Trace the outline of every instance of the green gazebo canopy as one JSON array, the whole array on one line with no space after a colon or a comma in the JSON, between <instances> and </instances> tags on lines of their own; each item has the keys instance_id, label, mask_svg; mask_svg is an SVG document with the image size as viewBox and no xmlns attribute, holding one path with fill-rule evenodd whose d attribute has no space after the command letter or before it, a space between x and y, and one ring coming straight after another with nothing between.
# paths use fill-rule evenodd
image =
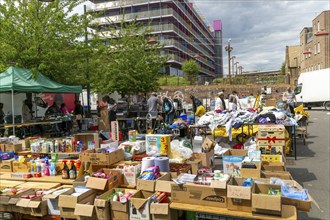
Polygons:
<instances>
[{"instance_id":1,"label":"green gazebo canopy","mask_svg":"<svg viewBox=\"0 0 330 220\"><path fill-rule=\"evenodd\" d=\"M22 92L45 93L82 93L82 86L70 86L61 84L53 81L39 72L34 78L32 71L27 69L15 67L10 67L5 71L0 74L0 92Z\"/></svg>"}]
</instances>

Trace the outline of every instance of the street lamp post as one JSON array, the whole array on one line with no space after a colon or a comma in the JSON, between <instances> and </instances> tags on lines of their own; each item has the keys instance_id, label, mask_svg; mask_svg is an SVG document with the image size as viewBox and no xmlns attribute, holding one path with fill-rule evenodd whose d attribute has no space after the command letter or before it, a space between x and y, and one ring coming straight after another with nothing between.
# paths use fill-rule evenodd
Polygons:
<instances>
[{"instance_id":1,"label":"street lamp post","mask_svg":"<svg viewBox=\"0 0 330 220\"><path fill-rule=\"evenodd\" d=\"M234 76L234 60L236 57L237 56L233 56L229 59L233 60L231 61L232 67L231 71L233 76Z\"/></svg>"},{"instance_id":2,"label":"street lamp post","mask_svg":"<svg viewBox=\"0 0 330 220\"><path fill-rule=\"evenodd\" d=\"M91 111L90 94L90 81L89 64L89 58L87 54L86 59L86 68L87 84L87 113L88 117L91 117ZM85 27L85 43L87 47L88 41L88 36L87 27ZM87 12L87 8L85 4L84 6L84 14L88 13Z\"/></svg>"},{"instance_id":3,"label":"street lamp post","mask_svg":"<svg viewBox=\"0 0 330 220\"><path fill-rule=\"evenodd\" d=\"M238 66L239 62L235 62L234 64L236 68L235 76L236 75L237 77L238 71Z\"/></svg>"},{"instance_id":4,"label":"street lamp post","mask_svg":"<svg viewBox=\"0 0 330 220\"><path fill-rule=\"evenodd\" d=\"M228 44L225 48L225 49L228 53L228 69L229 81L231 81L231 74L230 59L230 53L233 49L233 46L232 48L230 44L231 40L232 39L228 39Z\"/></svg>"}]
</instances>

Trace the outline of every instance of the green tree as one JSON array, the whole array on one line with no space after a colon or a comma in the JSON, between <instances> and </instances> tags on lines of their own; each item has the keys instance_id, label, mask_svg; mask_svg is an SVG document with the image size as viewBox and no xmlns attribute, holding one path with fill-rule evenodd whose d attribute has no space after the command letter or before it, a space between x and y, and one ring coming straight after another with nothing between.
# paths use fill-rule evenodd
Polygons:
<instances>
[{"instance_id":1,"label":"green tree","mask_svg":"<svg viewBox=\"0 0 330 220\"><path fill-rule=\"evenodd\" d=\"M55 0L52 2L46 3L36 0L4 0L0 5L0 68L6 68L13 65L30 69L34 71L38 70L52 79L67 84L84 84L86 81L86 57L92 57L94 52L92 42L85 44L82 37L86 34L85 29L93 18L91 15L74 13L73 9L78 5L84 2L84 0ZM91 68L97 62L90 62Z\"/></svg>"},{"instance_id":2,"label":"green tree","mask_svg":"<svg viewBox=\"0 0 330 220\"><path fill-rule=\"evenodd\" d=\"M192 84L196 83L197 81L198 76L199 72L199 65L193 60L186 60L188 61L184 61L182 65L182 70L184 74L184 77Z\"/></svg>"},{"instance_id":3,"label":"green tree","mask_svg":"<svg viewBox=\"0 0 330 220\"><path fill-rule=\"evenodd\" d=\"M167 60L167 56L161 56L160 53L162 46L159 42L147 43L150 36L151 30L149 26L145 26L141 23L134 20L130 22L124 22L124 17L119 25L108 23L107 38L104 35L104 45L99 59L103 60L102 69L102 73L94 74L92 77L92 85L95 90L102 93L107 93L116 91L122 95L128 95L140 93L145 93L158 90L159 88L159 79L161 67L164 65Z\"/></svg>"}]
</instances>

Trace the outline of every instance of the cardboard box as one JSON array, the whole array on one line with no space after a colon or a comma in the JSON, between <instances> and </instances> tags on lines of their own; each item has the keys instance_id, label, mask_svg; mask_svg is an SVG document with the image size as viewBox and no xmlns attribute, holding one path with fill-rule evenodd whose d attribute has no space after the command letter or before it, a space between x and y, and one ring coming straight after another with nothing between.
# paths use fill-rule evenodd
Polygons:
<instances>
[{"instance_id":1,"label":"cardboard box","mask_svg":"<svg viewBox=\"0 0 330 220\"><path fill-rule=\"evenodd\" d=\"M20 143L15 144L13 143L7 143L5 144L0 144L0 150L3 152L12 152L17 153L22 151L22 144Z\"/></svg>"},{"instance_id":2,"label":"cardboard box","mask_svg":"<svg viewBox=\"0 0 330 220\"><path fill-rule=\"evenodd\" d=\"M230 179L227 186L227 193L228 209L233 210L251 212L252 210L252 187L246 187L242 186L245 179L241 178L235 178L235 177Z\"/></svg>"},{"instance_id":3,"label":"cardboard box","mask_svg":"<svg viewBox=\"0 0 330 220\"><path fill-rule=\"evenodd\" d=\"M95 191L90 189L84 188L73 188L68 191L60 195L59 198L58 206L60 207L60 211L61 217L66 218L76 218L76 215L74 215L75 206L79 203L84 204L88 203L93 203L95 196ZM74 193L79 193L77 192L81 192L81 194L76 196L70 195Z\"/></svg>"},{"instance_id":4,"label":"cardboard box","mask_svg":"<svg viewBox=\"0 0 330 220\"><path fill-rule=\"evenodd\" d=\"M75 208L74 211L74 215L77 216L77 219L82 220L92 220L96 219L96 215L95 208L93 204L81 204L77 203Z\"/></svg>"},{"instance_id":5,"label":"cardboard box","mask_svg":"<svg viewBox=\"0 0 330 220\"><path fill-rule=\"evenodd\" d=\"M171 193L171 186L173 183L172 178L177 178L172 175L174 174L169 173L168 175L164 175L163 177L156 180L155 191L158 192L166 192Z\"/></svg>"},{"instance_id":6,"label":"cardboard box","mask_svg":"<svg viewBox=\"0 0 330 220\"><path fill-rule=\"evenodd\" d=\"M106 174L110 178L106 179L95 177L89 177L86 184L86 187L89 188L97 190L108 190L110 189L119 187L122 183L122 174L120 170L109 169L105 169L105 168L100 170L97 172L102 172Z\"/></svg>"},{"instance_id":7,"label":"cardboard box","mask_svg":"<svg viewBox=\"0 0 330 220\"><path fill-rule=\"evenodd\" d=\"M60 210L58 205L59 199L59 195L61 194L57 194L49 193L51 194L44 195L43 199L44 198L47 202L48 212L49 215L60 215ZM52 191L53 192L64 189L71 189L68 187L60 187L58 188L50 191ZM65 192L61 193L62 194Z\"/></svg>"},{"instance_id":8,"label":"cardboard box","mask_svg":"<svg viewBox=\"0 0 330 220\"><path fill-rule=\"evenodd\" d=\"M30 142L29 138L26 138L18 141L20 142L18 143L22 144L22 150L25 150L30 148Z\"/></svg>"},{"instance_id":9,"label":"cardboard box","mask_svg":"<svg viewBox=\"0 0 330 220\"><path fill-rule=\"evenodd\" d=\"M277 185L265 184L261 184L255 183L254 186L252 196L252 211L259 213L268 214L281 215L282 207L281 200L281 196L273 195L269 195L268 193L271 188L279 190L281 193L281 186Z\"/></svg>"},{"instance_id":10,"label":"cardboard box","mask_svg":"<svg viewBox=\"0 0 330 220\"><path fill-rule=\"evenodd\" d=\"M25 195L27 195L32 193L35 191L32 189L25 189L21 191L15 195L4 194L0 194L0 211L5 211L10 212L12 211L12 207L16 207L16 204L20 197L20 196ZM18 209L17 209L18 211L20 210Z\"/></svg>"},{"instance_id":11,"label":"cardboard box","mask_svg":"<svg viewBox=\"0 0 330 220\"><path fill-rule=\"evenodd\" d=\"M263 161L262 164L261 169L267 171L286 171L285 163L283 162L271 162Z\"/></svg>"},{"instance_id":12,"label":"cardboard box","mask_svg":"<svg viewBox=\"0 0 330 220\"><path fill-rule=\"evenodd\" d=\"M129 211L130 219L133 220L151 220L150 211L149 197L154 194L151 192L143 191L139 191L129 198L130 203L129 206Z\"/></svg>"},{"instance_id":13,"label":"cardboard box","mask_svg":"<svg viewBox=\"0 0 330 220\"><path fill-rule=\"evenodd\" d=\"M166 156L170 155L170 149L171 135L153 134L151 135L146 135L146 152L149 156L160 155Z\"/></svg>"},{"instance_id":14,"label":"cardboard box","mask_svg":"<svg viewBox=\"0 0 330 220\"><path fill-rule=\"evenodd\" d=\"M85 176L81 176L79 177L73 181L73 187L75 188L76 187L81 186L85 187L87 182L85 182Z\"/></svg>"},{"instance_id":15,"label":"cardboard box","mask_svg":"<svg viewBox=\"0 0 330 220\"><path fill-rule=\"evenodd\" d=\"M308 200L302 200L294 199L282 196L282 204L295 206L298 210L306 212L309 212L311 208L311 203L313 202L315 203L314 199L308 194ZM285 182L291 183L293 185L299 190L303 190L304 189L300 184L293 180L286 180Z\"/></svg>"},{"instance_id":16,"label":"cardboard box","mask_svg":"<svg viewBox=\"0 0 330 220\"><path fill-rule=\"evenodd\" d=\"M274 177L279 178L283 180L293 180L292 176L291 176L290 172L286 171L262 171L262 178L269 178Z\"/></svg>"},{"instance_id":17,"label":"cardboard box","mask_svg":"<svg viewBox=\"0 0 330 220\"><path fill-rule=\"evenodd\" d=\"M251 168L243 168L244 162L242 165L240 175L243 178L261 178L261 162L249 162L249 164L255 164L256 168L257 169Z\"/></svg>"},{"instance_id":18,"label":"cardboard box","mask_svg":"<svg viewBox=\"0 0 330 220\"><path fill-rule=\"evenodd\" d=\"M197 159L195 159L191 161L187 161L187 163L191 165L191 170L192 174L198 175L197 174L198 170L202 168L202 161Z\"/></svg>"},{"instance_id":19,"label":"cardboard box","mask_svg":"<svg viewBox=\"0 0 330 220\"><path fill-rule=\"evenodd\" d=\"M207 150L209 151L213 149L214 149L214 148L216 144L217 143L213 140L207 137L206 137L202 145L202 148Z\"/></svg>"},{"instance_id":20,"label":"cardboard box","mask_svg":"<svg viewBox=\"0 0 330 220\"><path fill-rule=\"evenodd\" d=\"M202 166L205 167L213 167L215 166L214 161L214 151L213 148L210 152L204 153L193 153L193 156L194 160L201 160Z\"/></svg>"},{"instance_id":21,"label":"cardboard box","mask_svg":"<svg viewBox=\"0 0 330 220\"><path fill-rule=\"evenodd\" d=\"M182 186L174 184L172 184L171 189L172 202L179 202L183 203L201 205L225 208L227 207L227 193L225 189L217 189L210 186L199 185L187 183L188 184L186 184Z\"/></svg>"},{"instance_id":22,"label":"cardboard box","mask_svg":"<svg viewBox=\"0 0 330 220\"><path fill-rule=\"evenodd\" d=\"M262 161L265 162L263 161L270 162L283 162L285 161L283 155L261 155Z\"/></svg>"},{"instance_id":23,"label":"cardboard box","mask_svg":"<svg viewBox=\"0 0 330 220\"><path fill-rule=\"evenodd\" d=\"M257 142L257 146L270 146L268 145L275 146L285 146L285 129L284 125L277 125L271 124L273 125L259 125L258 129Z\"/></svg>"},{"instance_id":24,"label":"cardboard box","mask_svg":"<svg viewBox=\"0 0 330 220\"><path fill-rule=\"evenodd\" d=\"M123 184L127 186L134 187L136 187L137 183L137 178L139 177L141 170L141 164L139 163L134 163L131 165L125 165L122 169L124 183Z\"/></svg>"},{"instance_id":25,"label":"cardboard box","mask_svg":"<svg viewBox=\"0 0 330 220\"><path fill-rule=\"evenodd\" d=\"M150 212L152 219L153 220L167 220L178 219L178 211L173 209L170 209L169 203L151 203L150 206Z\"/></svg>"},{"instance_id":26,"label":"cardboard box","mask_svg":"<svg viewBox=\"0 0 330 220\"><path fill-rule=\"evenodd\" d=\"M237 176L239 176L242 163L242 162L247 154L248 151L246 150L229 149L229 150L225 152L222 156L224 173L227 174L234 174Z\"/></svg>"},{"instance_id":27,"label":"cardboard box","mask_svg":"<svg viewBox=\"0 0 330 220\"><path fill-rule=\"evenodd\" d=\"M100 147L99 134L97 133L77 133L79 134L74 134L74 141L82 141L83 146L87 149L88 147L88 142L90 141L94 141L95 145L94 145L95 147L94 148L96 149Z\"/></svg>"},{"instance_id":28,"label":"cardboard box","mask_svg":"<svg viewBox=\"0 0 330 220\"><path fill-rule=\"evenodd\" d=\"M13 171L11 172L30 172L31 166L31 162L27 162L13 161L12 164L13 165L12 169Z\"/></svg>"},{"instance_id":29,"label":"cardboard box","mask_svg":"<svg viewBox=\"0 0 330 220\"><path fill-rule=\"evenodd\" d=\"M122 149L118 149L108 154L98 153L83 153L79 154L79 159L83 162L91 162L92 164L99 165L111 165L120 161L124 160L124 152Z\"/></svg>"},{"instance_id":30,"label":"cardboard box","mask_svg":"<svg viewBox=\"0 0 330 220\"><path fill-rule=\"evenodd\" d=\"M12 172L13 167L12 163L14 160L15 159L10 159L8 160L2 160L0 163L0 172Z\"/></svg>"},{"instance_id":31,"label":"cardboard box","mask_svg":"<svg viewBox=\"0 0 330 220\"><path fill-rule=\"evenodd\" d=\"M259 145L258 147L257 145L257 150L260 150L261 152L261 154L268 155L281 155L285 156L286 155L285 152L285 147L283 146L266 145L265 145Z\"/></svg>"},{"instance_id":32,"label":"cardboard box","mask_svg":"<svg viewBox=\"0 0 330 220\"><path fill-rule=\"evenodd\" d=\"M161 177L156 180L147 180L137 179L137 190L142 190L151 192L155 192L156 181L161 180L168 180L170 178L170 174L168 173L161 172Z\"/></svg>"},{"instance_id":33,"label":"cardboard box","mask_svg":"<svg viewBox=\"0 0 330 220\"><path fill-rule=\"evenodd\" d=\"M20 207L20 213L22 214L26 214L34 216L42 217L48 214L47 209L47 202L46 200L42 200L42 196L37 197L32 199L19 199L16 204L17 207Z\"/></svg>"}]
</instances>

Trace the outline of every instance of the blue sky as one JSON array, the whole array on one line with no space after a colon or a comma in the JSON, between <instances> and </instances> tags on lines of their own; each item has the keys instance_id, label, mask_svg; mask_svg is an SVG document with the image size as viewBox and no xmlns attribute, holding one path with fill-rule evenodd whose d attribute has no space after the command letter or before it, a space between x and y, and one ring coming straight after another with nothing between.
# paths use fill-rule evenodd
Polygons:
<instances>
[{"instance_id":1,"label":"blue sky","mask_svg":"<svg viewBox=\"0 0 330 220\"><path fill-rule=\"evenodd\" d=\"M299 45L299 34L304 27L311 27L313 19L324 10L329 10L330 4L328 0L320 0L316 1L310 0L291 0L287 1L279 0L243 0L239 1L233 0L192 0L198 9L212 25L212 20L221 19L223 24L223 43L227 44L228 39L231 38L231 44L233 47L232 55L236 55L236 60L244 67L243 71L253 71L257 70L262 71L280 69L281 65L285 60L285 47L288 45ZM227 58L225 55L224 64L224 71L226 75L228 71L227 62Z\"/></svg>"}]
</instances>

